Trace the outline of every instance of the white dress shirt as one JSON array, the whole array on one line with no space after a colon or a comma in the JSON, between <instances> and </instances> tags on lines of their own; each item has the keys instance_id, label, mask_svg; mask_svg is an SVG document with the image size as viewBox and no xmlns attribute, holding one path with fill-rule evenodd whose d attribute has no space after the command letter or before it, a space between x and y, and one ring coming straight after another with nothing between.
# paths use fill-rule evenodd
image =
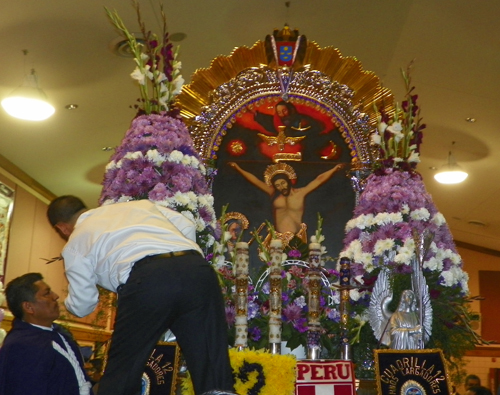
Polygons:
<instances>
[{"instance_id":1,"label":"white dress shirt","mask_svg":"<svg viewBox=\"0 0 500 395\"><path fill-rule=\"evenodd\" d=\"M196 242L195 224L181 214L147 200L138 200L102 206L81 214L69 239L62 253L69 285L69 294L65 301L66 308L75 315L82 317L92 313L98 302L98 293L97 284L108 290L116 292L118 286L126 282L134 263L147 256L176 251L193 250L202 251Z\"/></svg>"}]
</instances>

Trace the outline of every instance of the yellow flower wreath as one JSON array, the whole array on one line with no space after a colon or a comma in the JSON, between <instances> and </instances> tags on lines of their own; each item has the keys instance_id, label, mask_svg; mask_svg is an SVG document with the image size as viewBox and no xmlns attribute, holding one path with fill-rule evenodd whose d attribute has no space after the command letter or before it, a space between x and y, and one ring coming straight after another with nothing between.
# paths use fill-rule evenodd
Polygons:
<instances>
[{"instance_id":1,"label":"yellow flower wreath","mask_svg":"<svg viewBox=\"0 0 500 395\"><path fill-rule=\"evenodd\" d=\"M240 395L258 394L259 395L293 394L295 390L296 366L296 360L294 356L290 355L279 355L271 354L264 350L251 350L239 351L230 348L229 352L231 365L235 376L235 391ZM194 391L189 374L182 382L182 395L194 395Z\"/></svg>"}]
</instances>

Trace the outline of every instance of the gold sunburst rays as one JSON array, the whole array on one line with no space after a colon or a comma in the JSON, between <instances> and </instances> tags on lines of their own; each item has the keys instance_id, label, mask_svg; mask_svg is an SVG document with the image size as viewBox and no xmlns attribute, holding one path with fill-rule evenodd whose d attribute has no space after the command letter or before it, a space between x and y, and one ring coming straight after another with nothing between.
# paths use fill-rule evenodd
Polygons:
<instances>
[{"instance_id":1,"label":"gold sunburst rays","mask_svg":"<svg viewBox=\"0 0 500 395\"><path fill-rule=\"evenodd\" d=\"M354 91L353 103L361 105L364 112L370 117L370 123L375 124L375 112L374 107L382 107L390 114L393 110L393 99L391 91L380 84L380 80L373 72L364 70L360 61L353 57L343 57L338 49L333 47L320 48L317 43L310 41L307 46L306 56L304 61L308 68L322 72L333 80L346 85ZM189 124L201 112L202 108L210 103L211 92L219 86L236 77L239 72L250 67L257 67L267 63L264 41L258 41L250 48L244 46L236 48L229 56L219 56L213 59L209 68L198 69L193 75L191 83L183 87L181 94L177 98L177 103L181 109L181 114Z\"/></svg>"},{"instance_id":2,"label":"gold sunburst rays","mask_svg":"<svg viewBox=\"0 0 500 395\"><path fill-rule=\"evenodd\" d=\"M360 61L353 57L343 57L338 49L332 47L320 48L316 42L308 42L303 68L292 71L285 67L277 68L274 61L268 65L264 41L258 41L250 48L244 46L236 48L229 56L219 56L212 60L209 68L199 69L193 74L191 83L184 86L181 93L177 98L177 104L186 122L190 128L194 143L204 159L217 160L219 147L227 131L241 114L262 100L272 101L283 95L282 75L289 79L287 94L292 102L304 102L320 111L325 111L333 117L351 152L353 167L367 166L377 155L370 143L370 133L377 125L377 109L382 108L390 115L394 112L392 92L382 86L378 77L373 72L364 70Z\"/></svg>"}]
</instances>

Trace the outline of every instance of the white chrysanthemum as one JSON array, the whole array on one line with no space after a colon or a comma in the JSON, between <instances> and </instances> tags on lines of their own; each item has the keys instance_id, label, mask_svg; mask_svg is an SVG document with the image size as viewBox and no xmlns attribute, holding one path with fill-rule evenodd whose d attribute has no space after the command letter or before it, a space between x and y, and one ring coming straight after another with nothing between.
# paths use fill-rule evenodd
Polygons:
<instances>
[{"instance_id":1,"label":"white chrysanthemum","mask_svg":"<svg viewBox=\"0 0 500 395\"><path fill-rule=\"evenodd\" d=\"M184 155L182 159L181 158L181 163L186 166L191 166L192 160L191 161L191 156L187 155Z\"/></svg>"},{"instance_id":2,"label":"white chrysanthemum","mask_svg":"<svg viewBox=\"0 0 500 395\"><path fill-rule=\"evenodd\" d=\"M196 203L197 205L198 201L198 197L193 191L189 191L187 194L189 198L192 203Z\"/></svg>"},{"instance_id":3,"label":"white chrysanthemum","mask_svg":"<svg viewBox=\"0 0 500 395\"><path fill-rule=\"evenodd\" d=\"M360 241L356 239L357 240L353 240L343 252L341 257L344 257L353 260L355 255L362 252L362 246Z\"/></svg>"},{"instance_id":4,"label":"white chrysanthemum","mask_svg":"<svg viewBox=\"0 0 500 395\"><path fill-rule=\"evenodd\" d=\"M206 197L206 195L201 195L198 197L198 201L199 205L205 207L209 207L210 205Z\"/></svg>"},{"instance_id":5,"label":"white chrysanthemum","mask_svg":"<svg viewBox=\"0 0 500 395\"><path fill-rule=\"evenodd\" d=\"M202 174L205 175L206 175L206 167L202 164L200 162L199 167L199 169Z\"/></svg>"},{"instance_id":6,"label":"white chrysanthemum","mask_svg":"<svg viewBox=\"0 0 500 395\"><path fill-rule=\"evenodd\" d=\"M357 289L351 289L349 292L350 299L356 302L357 301L359 300L361 295Z\"/></svg>"},{"instance_id":7,"label":"white chrysanthemum","mask_svg":"<svg viewBox=\"0 0 500 395\"><path fill-rule=\"evenodd\" d=\"M431 257L423 263L423 267L432 271L441 271L443 268L443 264L442 260L441 260L436 257Z\"/></svg>"},{"instance_id":8,"label":"white chrysanthemum","mask_svg":"<svg viewBox=\"0 0 500 395\"><path fill-rule=\"evenodd\" d=\"M414 220L425 221L429 219L430 218L430 214L428 210L424 207L415 210L410 213L410 217Z\"/></svg>"},{"instance_id":9,"label":"white chrysanthemum","mask_svg":"<svg viewBox=\"0 0 500 395\"><path fill-rule=\"evenodd\" d=\"M106 172L112 170L116 168L117 166L116 162L114 160L110 162L106 165L105 170Z\"/></svg>"},{"instance_id":10,"label":"white chrysanthemum","mask_svg":"<svg viewBox=\"0 0 500 395\"><path fill-rule=\"evenodd\" d=\"M410 212L410 208L409 208L408 204L404 203L402 206L401 211L402 214L408 214Z\"/></svg>"},{"instance_id":11,"label":"white chrysanthemum","mask_svg":"<svg viewBox=\"0 0 500 395\"><path fill-rule=\"evenodd\" d=\"M200 164L199 160L196 157L192 156L191 157L191 166L194 168L198 168Z\"/></svg>"},{"instance_id":12,"label":"white chrysanthemum","mask_svg":"<svg viewBox=\"0 0 500 395\"><path fill-rule=\"evenodd\" d=\"M184 156L183 153L177 150L173 150L169 155L169 159L171 162L178 163L182 160L183 156Z\"/></svg>"},{"instance_id":13,"label":"white chrysanthemum","mask_svg":"<svg viewBox=\"0 0 500 395\"><path fill-rule=\"evenodd\" d=\"M354 254L354 261L357 262L362 263L365 268L373 265L373 258L372 254L363 252L359 252Z\"/></svg>"},{"instance_id":14,"label":"white chrysanthemum","mask_svg":"<svg viewBox=\"0 0 500 395\"><path fill-rule=\"evenodd\" d=\"M393 239L388 238L386 239L381 239L376 241L374 248L374 254L377 255L382 255L385 251L389 251L393 249L395 243Z\"/></svg>"},{"instance_id":15,"label":"white chrysanthemum","mask_svg":"<svg viewBox=\"0 0 500 395\"><path fill-rule=\"evenodd\" d=\"M462 261L462 260L459 254L452 252L451 251L450 258L453 264L458 266L461 265Z\"/></svg>"},{"instance_id":16,"label":"white chrysanthemum","mask_svg":"<svg viewBox=\"0 0 500 395\"><path fill-rule=\"evenodd\" d=\"M442 277L444 281L442 285L450 287L456 285L460 282L464 280L465 276L464 277L464 273L461 268L454 266L453 265L450 269L441 273L441 277Z\"/></svg>"},{"instance_id":17,"label":"white chrysanthemum","mask_svg":"<svg viewBox=\"0 0 500 395\"><path fill-rule=\"evenodd\" d=\"M166 157L162 155L155 149L151 150L148 150L145 156L146 156L147 159L151 161L157 166L162 164L166 159Z\"/></svg>"},{"instance_id":18,"label":"white chrysanthemum","mask_svg":"<svg viewBox=\"0 0 500 395\"><path fill-rule=\"evenodd\" d=\"M183 206L187 206L190 201L189 196L186 195L188 194L184 194L180 192L176 192L174 195L174 198L177 203Z\"/></svg>"},{"instance_id":19,"label":"white chrysanthemum","mask_svg":"<svg viewBox=\"0 0 500 395\"><path fill-rule=\"evenodd\" d=\"M127 152L122 159L123 160L127 159L134 160L142 159L144 157L141 151L136 151L134 152Z\"/></svg>"},{"instance_id":20,"label":"white chrysanthemum","mask_svg":"<svg viewBox=\"0 0 500 395\"><path fill-rule=\"evenodd\" d=\"M432 218L432 222L439 227L445 224L446 222L445 217L439 212Z\"/></svg>"},{"instance_id":21,"label":"white chrysanthemum","mask_svg":"<svg viewBox=\"0 0 500 395\"><path fill-rule=\"evenodd\" d=\"M373 220L374 224L380 226L397 223L401 222L403 220L402 215L400 212L394 213L388 213L384 212L376 215Z\"/></svg>"},{"instance_id":22,"label":"white chrysanthemum","mask_svg":"<svg viewBox=\"0 0 500 395\"><path fill-rule=\"evenodd\" d=\"M394 258L394 260L396 263L409 265L411 262L412 258L414 255L414 250L403 246L398 251Z\"/></svg>"}]
</instances>

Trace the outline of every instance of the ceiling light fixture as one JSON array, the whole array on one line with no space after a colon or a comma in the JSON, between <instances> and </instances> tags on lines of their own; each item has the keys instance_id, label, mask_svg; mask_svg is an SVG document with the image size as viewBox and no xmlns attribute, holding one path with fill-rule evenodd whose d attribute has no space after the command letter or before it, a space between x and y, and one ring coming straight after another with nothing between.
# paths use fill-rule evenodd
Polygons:
<instances>
[{"instance_id":1,"label":"ceiling light fixture","mask_svg":"<svg viewBox=\"0 0 500 395\"><path fill-rule=\"evenodd\" d=\"M45 120L54 114L55 110L53 106L47 101L47 97L44 91L39 87L37 74L32 68L30 74L26 75L23 84L17 88L6 98L2 100L1 104L7 113L13 117L25 120L38 121ZM24 55L27 55L27 50L23 50Z\"/></svg>"},{"instance_id":2,"label":"ceiling light fixture","mask_svg":"<svg viewBox=\"0 0 500 395\"><path fill-rule=\"evenodd\" d=\"M457 163L450 149L448 155L448 159L447 163L440 168L439 172L434 175L434 177L439 183L446 184L454 184L463 182L468 176L468 175ZM452 146L456 143L452 142Z\"/></svg>"}]
</instances>

